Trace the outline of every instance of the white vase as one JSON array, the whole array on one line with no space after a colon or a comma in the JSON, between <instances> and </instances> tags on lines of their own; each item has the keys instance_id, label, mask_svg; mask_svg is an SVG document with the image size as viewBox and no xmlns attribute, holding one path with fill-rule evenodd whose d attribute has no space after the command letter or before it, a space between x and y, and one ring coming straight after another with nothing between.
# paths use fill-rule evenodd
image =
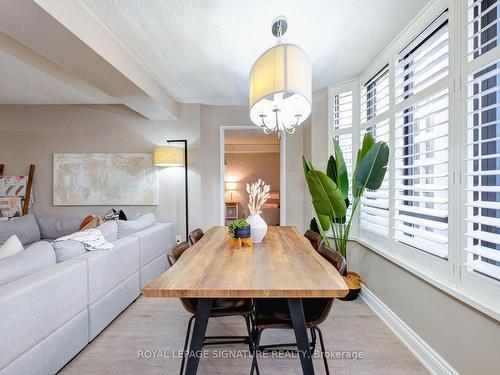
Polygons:
<instances>
[{"instance_id":1,"label":"white vase","mask_svg":"<svg viewBox=\"0 0 500 375\"><path fill-rule=\"evenodd\" d=\"M249 216L248 216L246 220L250 224L251 228L251 232L252 242L255 243L261 243L266 234L268 227L267 223L264 220L259 214L253 214Z\"/></svg>"}]
</instances>

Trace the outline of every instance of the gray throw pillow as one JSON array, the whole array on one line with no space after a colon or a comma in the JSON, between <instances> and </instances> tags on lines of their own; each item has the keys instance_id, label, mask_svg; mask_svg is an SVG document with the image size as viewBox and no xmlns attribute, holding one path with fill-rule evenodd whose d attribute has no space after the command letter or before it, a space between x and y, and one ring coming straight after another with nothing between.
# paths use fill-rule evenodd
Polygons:
<instances>
[{"instance_id":1,"label":"gray throw pillow","mask_svg":"<svg viewBox=\"0 0 500 375\"><path fill-rule=\"evenodd\" d=\"M84 246L81 242L73 240L65 240L63 241L51 242L54 249L57 263L59 263L76 257L86 253L86 250Z\"/></svg>"},{"instance_id":2,"label":"gray throw pillow","mask_svg":"<svg viewBox=\"0 0 500 375\"><path fill-rule=\"evenodd\" d=\"M21 252L12 256L0 260L0 285L16 280L56 264L56 261L54 251L50 243L44 241L40 241L31 245Z\"/></svg>"},{"instance_id":3,"label":"gray throw pillow","mask_svg":"<svg viewBox=\"0 0 500 375\"><path fill-rule=\"evenodd\" d=\"M97 227L96 229L100 230L107 242L113 242L117 240L117 234L118 228L117 221L113 220L109 221L107 221Z\"/></svg>"},{"instance_id":4,"label":"gray throw pillow","mask_svg":"<svg viewBox=\"0 0 500 375\"><path fill-rule=\"evenodd\" d=\"M67 217L45 216L37 216L36 219L40 228L41 238L46 239L54 239L59 238L72 233L79 231L83 218Z\"/></svg>"},{"instance_id":5,"label":"gray throw pillow","mask_svg":"<svg viewBox=\"0 0 500 375\"><path fill-rule=\"evenodd\" d=\"M117 221L118 227L118 239L122 238L137 232L148 228L154 226L156 219L153 214L145 214L134 220L125 221L119 220Z\"/></svg>"},{"instance_id":6,"label":"gray throw pillow","mask_svg":"<svg viewBox=\"0 0 500 375\"><path fill-rule=\"evenodd\" d=\"M35 218L32 214L29 214L24 216L6 221L0 221L0 244L5 243L10 236L16 235L24 246L31 243L35 242L40 241L41 237L39 227Z\"/></svg>"}]
</instances>

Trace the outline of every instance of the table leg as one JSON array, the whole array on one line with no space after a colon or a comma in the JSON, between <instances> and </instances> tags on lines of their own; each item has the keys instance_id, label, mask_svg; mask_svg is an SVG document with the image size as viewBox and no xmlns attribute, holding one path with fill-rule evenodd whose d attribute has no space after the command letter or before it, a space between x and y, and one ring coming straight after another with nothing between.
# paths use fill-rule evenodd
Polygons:
<instances>
[{"instance_id":1,"label":"table leg","mask_svg":"<svg viewBox=\"0 0 500 375\"><path fill-rule=\"evenodd\" d=\"M297 344L303 373L305 375L314 375L314 369L312 359L307 332L302 302L300 298L293 299L289 298L288 303Z\"/></svg>"},{"instance_id":2,"label":"table leg","mask_svg":"<svg viewBox=\"0 0 500 375\"><path fill-rule=\"evenodd\" d=\"M214 299L200 298L198 302L194 327L190 346L185 375L195 375L199 364L200 354L203 349L203 344L205 336L210 313L213 301Z\"/></svg>"}]
</instances>

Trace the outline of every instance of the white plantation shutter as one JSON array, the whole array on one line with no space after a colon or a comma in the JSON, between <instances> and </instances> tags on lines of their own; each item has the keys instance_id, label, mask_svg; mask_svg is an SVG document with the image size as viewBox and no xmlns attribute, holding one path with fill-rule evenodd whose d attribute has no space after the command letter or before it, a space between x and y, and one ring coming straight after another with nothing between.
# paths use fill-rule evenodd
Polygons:
<instances>
[{"instance_id":1,"label":"white plantation shutter","mask_svg":"<svg viewBox=\"0 0 500 375\"><path fill-rule=\"evenodd\" d=\"M500 1L477 1L468 0L468 46L467 57L469 62L467 82L467 114L466 197L467 221L465 256L465 266L468 271L485 275L490 278L500 280L500 61L494 54L498 55L499 19ZM475 60L481 58L479 66Z\"/></svg>"},{"instance_id":2,"label":"white plantation shutter","mask_svg":"<svg viewBox=\"0 0 500 375\"><path fill-rule=\"evenodd\" d=\"M410 97L418 94L448 76L449 56L449 42L448 38L449 34L447 19L449 14L446 12L439 17L422 33L399 54L395 70L395 94L396 104L401 103Z\"/></svg>"},{"instance_id":3,"label":"white plantation shutter","mask_svg":"<svg viewBox=\"0 0 500 375\"><path fill-rule=\"evenodd\" d=\"M366 190L361 200L360 215L360 228L374 232L384 236L388 236L389 222L389 172L387 172L380 188L376 191ZM389 119L385 119L378 123L373 124L368 128L361 130L361 141L365 134L369 133L374 137L375 141L383 141L389 144Z\"/></svg>"},{"instance_id":4,"label":"white plantation shutter","mask_svg":"<svg viewBox=\"0 0 500 375\"><path fill-rule=\"evenodd\" d=\"M351 181L352 171L352 150L353 100L353 94L352 89L338 93L334 93L330 98L332 102L331 121L331 133L337 140L342 151L348 173L349 181ZM351 212L351 207L349 206L346 216L347 220L350 218ZM330 154L333 154L332 146L330 143ZM352 196L349 197L352 203ZM351 194L351 188L348 193Z\"/></svg>"},{"instance_id":5,"label":"white plantation shutter","mask_svg":"<svg viewBox=\"0 0 500 375\"><path fill-rule=\"evenodd\" d=\"M389 69L387 66L361 88L361 111L360 115L361 143L365 133L370 133L376 141L384 141L389 144L389 120L388 116L389 100ZM376 191L366 190L361 200L360 211L360 228L383 236L388 236L389 228L389 178L387 172L381 187Z\"/></svg>"},{"instance_id":6,"label":"white plantation shutter","mask_svg":"<svg viewBox=\"0 0 500 375\"><path fill-rule=\"evenodd\" d=\"M448 257L448 134L449 130L448 119L449 96L448 91L448 34L447 11L439 17L407 47L397 56L395 71L395 96L396 100L395 123L394 177L394 236L397 241L443 258Z\"/></svg>"},{"instance_id":7,"label":"white plantation shutter","mask_svg":"<svg viewBox=\"0 0 500 375\"><path fill-rule=\"evenodd\" d=\"M497 0L467 0L467 11L468 17L467 32L467 57L469 62L475 59L498 46L500 41L498 29L500 28L499 21L500 2Z\"/></svg>"}]
</instances>

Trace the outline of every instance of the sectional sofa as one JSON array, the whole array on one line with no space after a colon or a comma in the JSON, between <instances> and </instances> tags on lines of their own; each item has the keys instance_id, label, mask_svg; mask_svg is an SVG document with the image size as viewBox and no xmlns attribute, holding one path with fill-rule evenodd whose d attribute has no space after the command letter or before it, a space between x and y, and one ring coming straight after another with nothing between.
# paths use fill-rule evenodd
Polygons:
<instances>
[{"instance_id":1,"label":"sectional sofa","mask_svg":"<svg viewBox=\"0 0 500 375\"><path fill-rule=\"evenodd\" d=\"M102 229L105 238L114 244L113 250L84 251L73 241L53 242L49 240L77 231L81 219L46 218L29 216L7 222L0 222L0 241L10 234L16 234L25 247L24 251L13 256L0 260L0 375L54 374L59 370L92 340L130 304L138 297L142 288L161 274L167 269L166 252L174 246L173 224L167 223L154 223L144 226L139 219L128 223L106 222Z\"/></svg>"}]
</instances>

